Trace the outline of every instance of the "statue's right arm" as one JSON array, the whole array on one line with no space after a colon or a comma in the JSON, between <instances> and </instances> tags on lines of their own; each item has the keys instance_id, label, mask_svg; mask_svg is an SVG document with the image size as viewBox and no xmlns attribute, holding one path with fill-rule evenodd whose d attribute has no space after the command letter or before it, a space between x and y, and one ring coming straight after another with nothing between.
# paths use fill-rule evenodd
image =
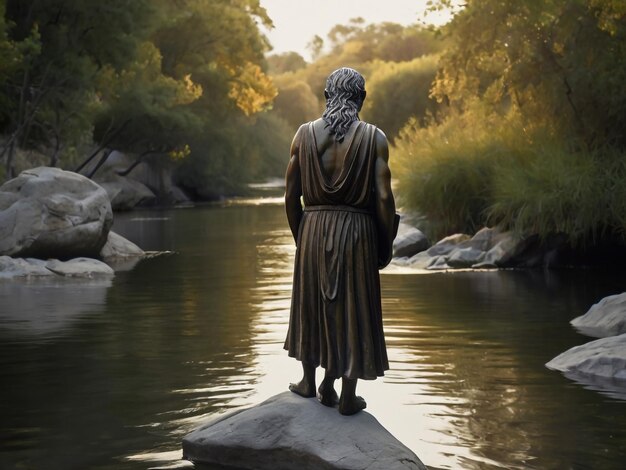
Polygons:
<instances>
[{"instance_id":1,"label":"statue's right arm","mask_svg":"<svg viewBox=\"0 0 626 470\"><path fill-rule=\"evenodd\" d=\"M290 152L290 160L287 169L285 179L286 190L285 195L285 207L289 225L296 244L300 222L302 218L303 211L301 203L302 188L301 181L301 175L298 156L299 154L300 137L303 127L301 127L296 133L292 142Z\"/></svg>"}]
</instances>

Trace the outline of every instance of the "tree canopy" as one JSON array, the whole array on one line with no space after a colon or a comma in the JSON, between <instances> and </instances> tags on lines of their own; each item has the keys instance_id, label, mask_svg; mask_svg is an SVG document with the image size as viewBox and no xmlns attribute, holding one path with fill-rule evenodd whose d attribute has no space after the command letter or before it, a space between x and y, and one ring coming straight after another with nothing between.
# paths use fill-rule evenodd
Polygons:
<instances>
[{"instance_id":1,"label":"tree canopy","mask_svg":"<svg viewBox=\"0 0 626 470\"><path fill-rule=\"evenodd\" d=\"M49 164L73 167L94 151L107 148L135 154L159 154L188 159L193 167L201 167L205 178L193 184L207 185L213 177L211 155L229 153L252 133L276 94L273 83L266 74L265 53L269 46L256 24L272 24L258 0L152 0L98 2L94 0L41 0L34 2L7 0L2 2L2 18L0 25L0 132L4 137L1 149L7 177L14 176L16 149L34 149L46 155ZM235 172L240 167L245 150L224 161ZM231 127L229 132L218 132L227 125ZM234 178L229 185L233 186L242 178Z\"/></svg>"}]
</instances>

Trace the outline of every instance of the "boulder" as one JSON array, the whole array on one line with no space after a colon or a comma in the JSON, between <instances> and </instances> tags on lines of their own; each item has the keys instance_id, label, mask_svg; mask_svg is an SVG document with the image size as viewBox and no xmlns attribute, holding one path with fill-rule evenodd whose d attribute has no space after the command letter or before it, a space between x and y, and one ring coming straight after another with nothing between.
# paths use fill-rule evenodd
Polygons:
<instances>
[{"instance_id":1,"label":"boulder","mask_svg":"<svg viewBox=\"0 0 626 470\"><path fill-rule=\"evenodd\" d=\"M459 246L465 248L470 247L480 251L487 252L502 238L502 232L497 228L492 228L484 227L477 232L471 239L461 242Z\"/></svg>"},{"instance_id":2,"label":"boulder","mask_svg":"<svg viewBox=\"0 0 626 470\"><path fill-rule=\"evenodd\" d=\"M410 227L398 235L394 241L393 246L393 257L410 257L429 248L430 244L426 236L421 231L416 228Z\"/></svg>"},{"instance_id":3,"label":"boulder","mask_svg":"<svg viewBox=\"0 0 626 470\"><path fill-rule=\"evenodd\" d=\"M65 262L53 259L48 261L46 264L47 269L58 275L68 277L84 277L88 278L104 276L110 277L114 275L113 269L106 264L96 259L84 258L76 258Z\"/></svg>"},{"instance_id":4,"label":"boulder","mask_svg":"<svg viewBox=\"0 0 626 470\"><path fill-rule=\"evenodd\" d=\"M579 375L597 377L604 379L614 379L626 381L626 333L621 335L595 340L585 344L571 348L553 359L546 364L548 368L561 371L569 376Z\"/></svg>"},{"instance_id":5,"label":"boulder","mask_svg":"<svg viewBox=\"0 0 626 470\"><path fill-rule=\"evenodd\" d=\"M40 167L25 171L0 187L0 255L8 255L16 257L59 258L70 258L78 256L97 256L105 242L112 223L112 211L106 191L88 178L72 172L64 171L56 168Z\"/></svg>"},{"instance_id":6,"label":"boulder","mask_svg":"<svg viewBox=\"0 0 626 470\"><path fill-rule=\"evenodd\" d=\"M589 309L587 313L572 320L570 323L582 333L590 336L599 338L618 335L626 333L626 293L606 297Z\"/></svg>"},{"instance_id":7,"label":"boulder","mask_svg":"<svg viewBox=\"0 0 626 470\"><path fill-rule=\"evenodd\" d=\"M474 265L483 261L485 254L485 252L477 248L471 246L463 248L457 248L450 253L447 257L447 264L453 268L469 268Z\"/></svg>"},{"instance_id":8,"label":"boulder","mask_svg":"<svg viewBox=\"0 0 626 470\"><path fill-rule=\"evenodd\" d=\"M498 237L495 244L486 252L482 260L478 263L472 266L472 268L491 268L507 266L508 263L522 252L526 246L526 240L516 236L511 232L502 232Z\"/></svg>"},{"instance_id":9,"label":"boulder","mask_svg":"<svg viewBox=\"0 0 626 470\"><path fill-rule=\"evenodd\" d=\"M427 252L431 257L438 256L443 256L447 255L457 248L459 244L463 243L471 238L468 234L455 234L444 238L428 249Z\"/></svg>"},{"instance_id":10,"label":"boulder","mask_svg":"<svg viewBox=\"0 0 626 470\"><path fill-rule=\"evenodd\" d=\"M432 261L427 268L429 270L447 270L452 269L450 268L452 267L447 264L447 257L445 256L436 256L432 258Z\"/></svg>"},{"instance_id":11,"label":"boulder","mask_svg":"<svg viewBox=\"0 0 626 470\"><path fill-rule=\"evenodd\" d=\"M115 211L128 211L139 205L146 205L155 201L156 197L154 193L144 184L133 179L109 173L105 173L99 182L106 191L111 202L112 209Z\"/></svg>"},{"instance_id":12,"label":"boulder","mask_svg":"<svg viewBox=\"0 0 626 470\"><path fill-rule=\"evenodd\" d=\"M336 409L323 406L314 398L306 399L285 391L256 406L221 417L186 436L183 441L183 458L195 463L219 465L241 469L276 470L297 468L301 470L354 469L422 469L426 468L415 454L394 437L368 412L360 412L353 416L341 416Z\"/></svg>"},{"instance_id":13,"label":"boulder","mask_svg":"<svg viewBox=\"0 0 626 470\"><path fill-rule=\"evenodd\" d=\"M46 268L46 261L32 258L22 259L24 258L14 258L7 256L0 256L0 278L24 278L43 277L54 276L53 272Z\"/></svg>"},{"instance_id":14,"label":"boulder","mask_svg":"<svg viewBox=\"0 0 626 470\"><path fill-rule=\"evenodd\" d=\"M100 252L100 257L105 260L125 258L145 257L145 252L135 244L127 239L112 231L109 231L107 241Z\"/></svg>"},{"instance_id":15,"label":"boulder","mask_svg":"<svg viewBox=\"0 0 626 470\"><path fill-rule=\"evenodd\" d=\"M406 260L404 264L405 266L409 266L416 269L426 269L430 266L435 263L439 256L431 256L425 251L423 251L409 258L400 258Z\"/></svg>"}]
</instances>

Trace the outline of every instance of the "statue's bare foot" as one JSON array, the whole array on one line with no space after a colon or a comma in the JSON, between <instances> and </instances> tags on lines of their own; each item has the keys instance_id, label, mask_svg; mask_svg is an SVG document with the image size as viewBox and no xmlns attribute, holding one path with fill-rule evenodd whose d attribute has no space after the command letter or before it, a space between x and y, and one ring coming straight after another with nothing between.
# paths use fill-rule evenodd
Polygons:
<instances>
[{"instance_id":1,"label":"statue's bare foot","mask_svg":"<svg viewBox=\"0 0 626 470\"><path fill-rule=\"evenodd\" d=\"M310 382L303 379L298 383L293 383L289 385L289 390L303 397L307 398L316 397L315 388L315 383L311 384Z\"/></svg>"},{"instance_id":2,"label":"statue's bare foot","mask_svg":"<svg viewBox=\"0 0 626 470\"><path fill-rule=\"evenodd\" d=\"M339 410L340 414L345 415L352 415L366 408L366 403L364 399L359 396L354 395L348 398L342 397L339 403Z\"/></svg>"},{"instance_id":3,"label":"statue's bare foot","mask_svg":"<svg viewBox=\"0 0 626 470\"><path fill-rule=\"evenodd\" d=\"M323 383L319 386L317 397L321 404L325 405L323 406L333 407L337 406L339 402L339 397L332 384L328 385Z\"/></svg>"}]
</instances>

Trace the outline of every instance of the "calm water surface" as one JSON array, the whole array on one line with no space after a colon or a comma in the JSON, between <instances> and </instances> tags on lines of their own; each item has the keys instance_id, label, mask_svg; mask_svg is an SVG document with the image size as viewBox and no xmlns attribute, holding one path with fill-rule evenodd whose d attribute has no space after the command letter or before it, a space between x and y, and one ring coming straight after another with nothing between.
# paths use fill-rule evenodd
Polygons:
<instances>
[{"instance_id":1,"label":"calm water surface","mask_svg":"<svg viewBox=\"0 0 626 470\"><path fill-rule=\"evenodd\" d=\"M281 349L287 326L294 248L279 201L268 199L189 209L129 213L116 217L115 229L147 250L171 250L177 253L141 261L132 270L120 271L112 281L0 282L0 469L143 469L170 465L180 458L180 440L184 435L213 416L235 408L251 405L285 390L288 383L299 378L300 366ZM613 394L599 393L545 368L544 363L568 348L589 341L567 324L602 296L624 291L626 275L596 271L492 271L438 274L388 273L382 276L385 326L391 369L384 379L359 384L359 391L368 401L368 410L432 469L624 469L626 460L626 402Z\"/></svg>"}]
</instances>

